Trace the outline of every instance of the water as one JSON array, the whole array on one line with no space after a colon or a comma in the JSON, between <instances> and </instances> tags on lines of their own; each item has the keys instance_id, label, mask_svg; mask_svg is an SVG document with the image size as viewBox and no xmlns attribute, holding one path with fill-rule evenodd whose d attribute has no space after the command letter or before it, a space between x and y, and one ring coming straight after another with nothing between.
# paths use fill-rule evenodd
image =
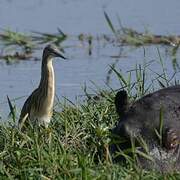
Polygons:
<instances>
[{"instance_id":1,"label":"water","mask_svg":"<svg viewBox=\"0 0 180 180\"><path fill-rule=\"evenodd\" d=\"M19 0L1 0L0 5L0 16L1 28L5 28L9 27L15 30L24 31L28 32L32 30L50 32L54 32L57 27L59 27L66 32L72 34L86 33L99 34L106 33L110 33L109 29L108 29L104 19L103 10L106 10L110 15L115 22L117 13L125 26L129 26L138 30L143 30L146 26L151 32L159 34L179 33L179 28L178 17L180 17L180 2L177 0L166 1L160 0L154 0L148 1L140 0L136 1L128 0L75 0L77 1L69 0L51 0L51 2L48 0L33 0L29 1Z\"/></svg>"},{"instance_id":2,"label":"water","mask_svg":"<svg viewBox=\"0 0 180 180\"><path fill-rule=\"evenodd\" d=\"M5 29L9 28L15 31L26 32L37 31L42 32L55 33L58 27L62 29L65 33L76 36L81 33L90 34L96 36L104 34L112 34L105 20L103 13L104 9L109 14L114 24L118 27L117 15L121 18L122 24L126 27L130 27L142 32L147 29L151 32L157 34L162 34L166 35L179 33L180 25L177 20L177 17L180 17L180 2L177 0L168 1L158 0L147 1L141 0L137 1L125 0L74 0L51 0L51 3L47 0L33 0L29 1L19 0L2 0L0 3L0 28ZM83 87L85 83L89 87L93 87L91 81L95 82L100 87L107 88L106 83L107 73L110 67L109 66L117 61L117 58L111 58L111 56L115 56L119 54L120 48L115 46L94 40L93 43L92 55L89 57L87 45L83 46L78 40L69 40L64 43L75 47L66 49L66 55L70 58L67 62L62 60L56 59L54 63L56 78L56 94L61 98L65 96L74 102L79 95L83 95ZM22 97L21 99L15 101L19 110L27 97L38 84L40 77L40 61L21 61L12 65L8 65L2 61L0 67L0 112L7 117L8 107L6 100L6 94L11 98ZM149 67L158 72L162 70L158 61L159 59L156 46L145 47L146 56L144 57L144 48L133 49L128 47L124 48L123 55L118 61L116 67L123 70L124 73L129 70L135 67L135 64L144 63L144 59L147 61L157 60ZM173 74L173 70L171 60L171 56L167 55L165 47L159 47L160 51L169 74ZM119 84L115 76L111 76L110 86L114 88L118 88ZM38 57L41 58L42 51L38 51ZM179 62L179 54L177 59Z\"/></svg>"}]
</instances>

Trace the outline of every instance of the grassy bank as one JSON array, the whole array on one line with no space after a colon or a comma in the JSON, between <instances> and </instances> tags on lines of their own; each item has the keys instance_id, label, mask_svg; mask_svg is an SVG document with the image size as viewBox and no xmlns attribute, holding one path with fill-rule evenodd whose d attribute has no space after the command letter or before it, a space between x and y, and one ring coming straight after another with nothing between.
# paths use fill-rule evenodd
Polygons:
<instances>
[{"instance_id":1,"label":"grassy bank","mask_svg":"<svg viewBox=\"0 0 180 180\"><path fill-rule=\"evenodd\" d=\"M125 164L113 164L109 152L110 134L110 130L117 121L118 117L115 111L114 102L115 91L104 91L99 89L94 97L86 93L87 97L84 103L76 105L67 101L66 103L57 102L56 107L57 110L54 114L50 127L47 129L40 128L34 129L30 127L25 133L19 131L15 126L15 122L18 119L15 113L11 111L11 117L7 124L0 124L0 179L86 179L176 179L180 178L180 173L162 174L152 171L146 171L138 168L135 162L131 159ZM127 90L132 101L157 88L170 85L176 83L175 78L168 77L164 69L163 68L162 74L156 74L157 78L151 83L147 84L147 67L136 66L135 70L130 72L126 78L117 70L112 67L112 71L116 74L119 80L120 86ZM131 80L131 76L136 77L135 81Z\"/></svg>"}]
</instances>

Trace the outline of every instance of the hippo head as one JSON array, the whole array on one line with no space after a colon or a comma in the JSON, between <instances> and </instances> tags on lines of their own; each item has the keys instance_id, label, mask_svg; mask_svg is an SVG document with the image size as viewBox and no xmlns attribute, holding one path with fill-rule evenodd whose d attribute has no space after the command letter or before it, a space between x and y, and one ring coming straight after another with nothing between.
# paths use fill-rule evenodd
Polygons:
<instances>
[{"instance_id":1,"label":"hippo head","mask_svg":"<svg viewBox=\"0 0 180 180\"><path fill-rule=\"evenodd\" d=\"M161 113L161 107L159 104L164 101L163 97L166 98L165 96L161 96L162 92L154 93L147 95L133 103L134 104L129 105L128 98L126 91L119 91L115 97L115 101L116 111L119 116L119 121L114 129L112 129L112 143L110 147L110 151L114 162L125 161L126 157L136 157L135 159L139 166L146 169L152 169L160 171L167 172L176 170L180 170L180 134L179 132L180 120L176 118L173 119L170 106L163 105L163 113ZM161 115L163 119L163 126L161 126ZM161 101L157 99L158 93L160 97ZM171 99L175 96L172 96ZM179 102L180 104L180 97Z\"/></svg>"}]
</instances>

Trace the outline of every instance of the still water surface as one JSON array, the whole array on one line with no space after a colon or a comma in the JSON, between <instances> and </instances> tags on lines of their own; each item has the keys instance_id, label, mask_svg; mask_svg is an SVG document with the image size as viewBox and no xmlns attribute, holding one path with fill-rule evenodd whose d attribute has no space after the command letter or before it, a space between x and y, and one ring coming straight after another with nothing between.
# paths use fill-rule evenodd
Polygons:
<instances>
[{"instance_id":1,"label":"still water surface","mask_svg":"<svg viewBox=\"0 0 180 180\"><path fill-rule=\"evenodd\" d=\"M157 34L179 34L180 26L178 19L180 16L180 1L176 0L167 1L161 0L154 0L148 1L140 0L136 1L128 0L75 0L33 0L29 1L19 0L2 0L0 3L0 28L3 29L9 28L13 30L27 33L33 31L53 33L57 32L57 27L61 28L66 34L75 36L81 33L90 34L96 36L104 34L111 34L103 14L104 9L109 14L114 24L118 27L117 15L121 18L122 24L126 27L130 27L142 32L147 29L151 32ZM124 48L122 57L118 59L110 57L119 55L119 47L111 45L105 45L101 42L93 41L92 55L88 56L88 50L86 46L82 47L79 41L69 40L64 44L75 47L66 49L65 55L69 57L68 61L57 59L54 61L54 65L56 77L56 95L62 99L63 95L73 101L80 95L83 95L83 87L85 83L89 87L93 87L92 80L97 86L107 88L106 83L106 79L109 66L118 60L116 67L124 72L125 75L128 70L135 68L135 64L139 64L150 61L153 61L150 68L159 73L160 71L159 59L156 46L149 46L145 47L145 58L144 55L144 48L141 47L137 49L128 47ZM25 97L15 101L19 111L25 99L34 88L37 87L40 77L40 61L22 61L9 65L1 61L0 66L0 113L6 116L8 112L6 97L8 94L12 99L18 97ZM168 70L168 74L173 74L173 70L170 56L166 53L166 47L157 47L160 48L161 55ZM118 88L119 84L116 77L112 75L110 83L110 87ZM36 54L41 59L41 50ZM179 61L179 54L176 59Z\"/></svg>"}]
</instances>

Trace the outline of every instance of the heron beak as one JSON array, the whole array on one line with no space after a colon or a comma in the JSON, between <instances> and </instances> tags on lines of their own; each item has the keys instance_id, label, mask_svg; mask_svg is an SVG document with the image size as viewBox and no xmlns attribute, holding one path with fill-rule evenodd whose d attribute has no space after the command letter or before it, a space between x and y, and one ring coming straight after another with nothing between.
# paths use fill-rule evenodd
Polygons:
<instances>
[{"instance_id":1,"label":"heron beak","mask_svg":"<svg viewBox=\"0 0 180 180\"><path fill-rule=\"evenodd\" d=\"M56 52L56 56L61 58L64 59L68 59L62 55L63 54L57 53Z\"/></svg>"},{"instance_id":2,"label":"heron beak","mask_svg":"<svg viewBox=\"0 0 180 180\"><path fill-rule=\"evenodd\" d=\"M59 57L63 59L68 59L62 55L60 50L56 50L53 52L56 57Z\"/></svg>"}]
</instances>

